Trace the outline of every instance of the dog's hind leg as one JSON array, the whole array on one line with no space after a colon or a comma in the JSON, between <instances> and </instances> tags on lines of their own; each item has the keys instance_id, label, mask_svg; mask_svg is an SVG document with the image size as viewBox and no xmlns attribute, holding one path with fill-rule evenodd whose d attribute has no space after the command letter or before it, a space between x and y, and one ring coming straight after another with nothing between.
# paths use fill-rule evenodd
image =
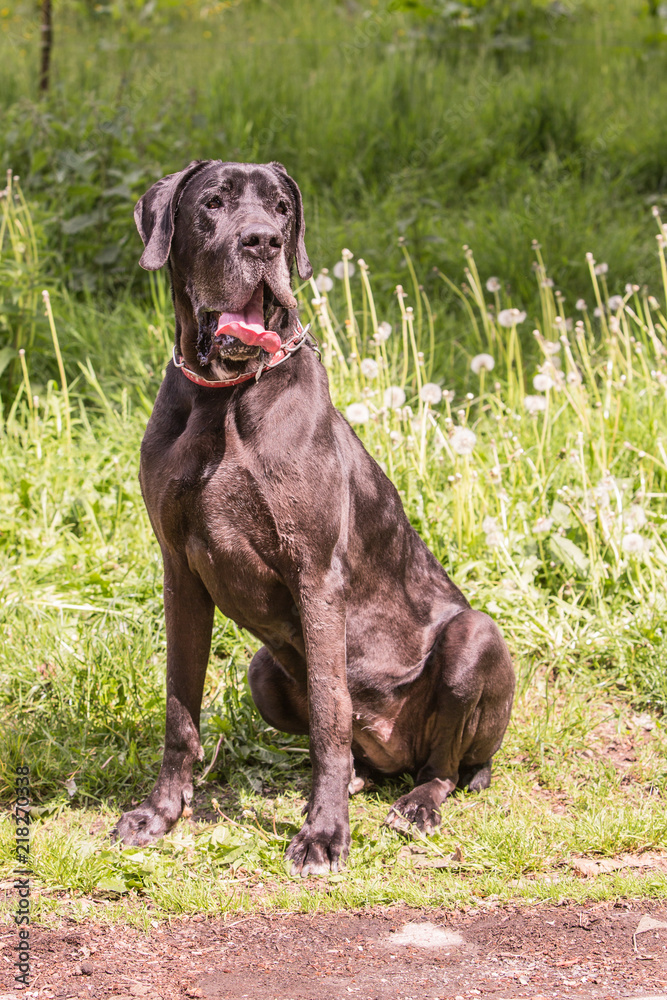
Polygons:
<instances>
[{"instance_id":1,"label":"dog's hind leg","mask_svg":"<svg viewBox=\"0 0 667 1000\"><path fill-rule=\"evenodd\" d=\"M210 648L214 609L213 602L199 578L191 573L188 567L165 557L164 596L167 638L167 693L165 749L158 779L148 798L137 808L122 815L111 835L129 845L145 845L161 837L175 824L191 801L193 793L192 772L194 761L204 758L199 736L200 709Z\"/></svg>"},{"instance_id":2,"label":"dog's hind leg","mask_svg":"<svg viewBox=\"0 0 667 1000\"><path fill-rule=\"evenodd\" d=\"M485 614L469 609L454 617L444 628L433 648L430 668L433 672L435 688L435 720L428 759L417 775L415 788L394 803L386 821L392 828L405 830L411 822L426 834L431 832L441 823L440 806L457 786L467 785L473 792L488 787L491 779L491 759L501 744L510 717L514 688L514 673L509 652L495 623Z\"/></svg>"},{"instance_id":3,"label":"dog's hind leg","mask_svg":"<svg viewBox=\"0 0 667 1000\"><path fill-rule=\"evenodd\" d=\"M308 694L305 686L299 684L276 660L267 647L262 647L253 657L248 670L248 678L253 700L263 719L270 725L282 732L307 736L309 730ZM357 794L367 786L368 772L364 764L356 761L351 757L351 777L348 788L349 795Z\"/></svg>"},{"instance_id":4,"label":"dog's hind leg","mask_svg":"<svg viewBox=\"0 0 667 1000\"><path fill-rule=\"evenodd\" d=\"M309 734L308 696L305 684L301 685L277 662L267 647L263 646L254 656L248 670L248 679L253 700L261 715L268 724L283 732L294 734Z\"/></svg>"}]
</instances>

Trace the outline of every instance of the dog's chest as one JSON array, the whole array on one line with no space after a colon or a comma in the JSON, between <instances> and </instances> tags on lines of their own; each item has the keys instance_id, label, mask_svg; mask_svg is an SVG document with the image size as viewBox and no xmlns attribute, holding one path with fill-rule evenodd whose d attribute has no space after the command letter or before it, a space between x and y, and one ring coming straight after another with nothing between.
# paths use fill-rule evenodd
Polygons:
<instances>
[{"instance_id":1,"label":"dog's chest","mask_svg":"<svg viewBox=\"0 0 667 1000\"><path fill-rule=\"evenodd\" d=\"M237 622L250 626L275 625L286 618L294 624L294 616L290 613L293 601L284 581L281 570L284 557L283 540L270 504L252 473L231 463L219 463L212 475L203 478L202 487L194 503L186 545L188 562L202 579L218 607Z\"/></svg>"}]
</instances>

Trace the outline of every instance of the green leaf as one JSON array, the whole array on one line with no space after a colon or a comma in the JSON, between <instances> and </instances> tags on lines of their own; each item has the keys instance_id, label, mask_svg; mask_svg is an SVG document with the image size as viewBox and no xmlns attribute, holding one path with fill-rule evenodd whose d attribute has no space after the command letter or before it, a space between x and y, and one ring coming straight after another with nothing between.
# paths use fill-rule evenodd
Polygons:
<instances>
[{"instance_id":1,"label":"green leaf","mask_svg":"<svg viewBox=\"0 0 667 1000\"><path fill-rule=\"evenodd\" d=\"M3 372L16 355L16 350L12 347L4 347L0 352L0 375Z\"/></svg>"},{"instance_id":2,"label":"green leaf","mask_svg":"<svg viewBox=\"0 0 667 1000\"><path fill-rule=\"evenodd\" d=\"M575 572L581 576L585 576L589 568L590 561L586 555L580 547L570 539L565 536L557 535L552 535L549 541L549 545L552 553L557 560L563 564L569 572Z\"/></svg>"},{"instance_id":3,"label":"green leaf","mask_svg":"<svg viewBox=\"0 0 667 1000\"><path fill-rule=\"evenodd\" d=\"M120 876L115 875L105 877L99 880L96 886L97 889L101 891L112 892L121 894L127 892L128 888L125 879Z\"/></svg>"},{"instance_id":4,"label":"green leaf","mask_svg":"<svg viewBox=\"0 0 667 1000\"><path fill-rule=\"evenodd\" d=\"M104 213L97 211L78 215L66 220L61 223L61 228L64 233L68 235L74 235L87 229L104 221Z\"/></svg>"}]
</instances>

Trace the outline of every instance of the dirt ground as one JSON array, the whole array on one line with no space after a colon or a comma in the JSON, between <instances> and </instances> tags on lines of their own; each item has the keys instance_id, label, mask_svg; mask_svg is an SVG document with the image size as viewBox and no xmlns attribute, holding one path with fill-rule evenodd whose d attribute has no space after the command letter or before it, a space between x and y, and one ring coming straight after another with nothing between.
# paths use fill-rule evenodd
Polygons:
<instances>
[{"instance_id":1,"label":"dirt ground","mask_svg":"<svg viewBox=\"0 0 667 1000\"><path fill-rule=\"evenodd\" d=\"M13 990L16 931L6 926L0 933L0 1000L32 997L131 1000L339 1000L348 996L366 1000L465 1000L476 997L533 1000L646 998L667 1000L667 907L651 904L602 904L579 906L499 907L483 912L457 913L396 907L353 913L243 916L224 919L189 918L155 926L148 935L123 927L64 921L55 929L32 928L32 980L28 991Z\"/></svg>"}]
</instances>

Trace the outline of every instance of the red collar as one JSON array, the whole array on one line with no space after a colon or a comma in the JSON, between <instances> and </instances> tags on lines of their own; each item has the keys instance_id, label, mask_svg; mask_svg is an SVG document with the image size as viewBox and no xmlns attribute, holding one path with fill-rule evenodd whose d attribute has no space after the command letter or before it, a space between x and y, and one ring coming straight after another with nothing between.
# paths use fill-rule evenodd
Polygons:
<instances>
[{"instance_id":1,"label":"red collar","mask_svg":"<svg viewBox=\"0 0 667 1000\"><path fill-rule=\"evenodd\" d=\"M191 381L201 386L213 388L223 388L232 387L252 379L258 380L263 373L275 367L285 361L305 343L310 327L309 323L304 330L297 319L297 328L289 340L282 344L280 349L272 356L269 362L260 364L259 369L255 372L243 374L234 378L222 380L210 380L198 375L186 367L184 359L174 348L173 355L174 365Z\"/></svg>"}]
</instances>

